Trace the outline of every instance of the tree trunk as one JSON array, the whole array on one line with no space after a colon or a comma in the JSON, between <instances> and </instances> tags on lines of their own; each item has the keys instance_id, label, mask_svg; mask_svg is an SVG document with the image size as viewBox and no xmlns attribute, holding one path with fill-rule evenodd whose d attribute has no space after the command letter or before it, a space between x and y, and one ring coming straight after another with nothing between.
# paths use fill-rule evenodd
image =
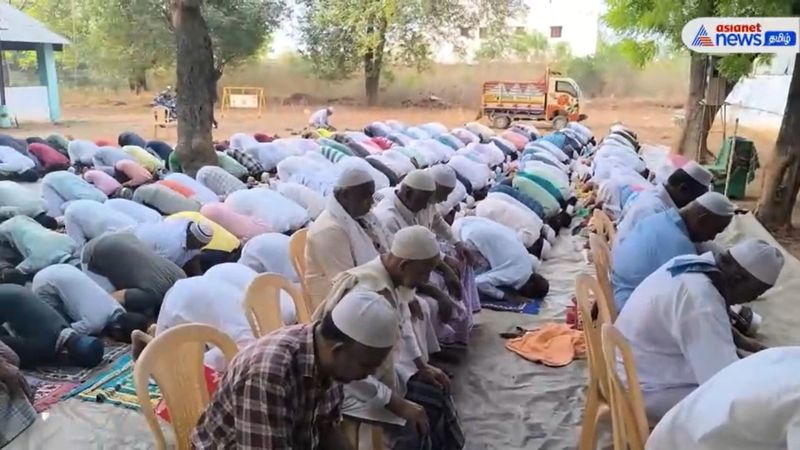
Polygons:
<instances>
[{"instance_id":1,"label":"tree trunk","mask_svg":"<svg viewBox=\"0 0 800 450\"><path fill-rule=\"evenodd\" d=\"M700 153L698 152L704 142L704 135L703 130L706 120L704 120L704 106L702 102L704 98L707 82L707 55L691 52L690 69L690 81L688 97L684 108L685 114L685 120L683 129L677 147L677 153L695 159Z\"/></svg>"},{"instance_id":2,"label":"tree trunk","mask_svg":"<svg viewBox=\"0 0 800 450\"><path fill-rule=\"evenodd\" d=\"M206 165L216 165L218 160L212 144L213 97L211 86L216 83L212 45L207 25L201 13L202 0L171 0L172 22L175 31L176 41L178 140L176 149L183 171L193 177L199 168Z\"/></svg>"},{"instance_id":3,"label":"tree trunk","mask_svg":"<svg viewBox=\"0 0 800 450\"><path fill-rule=\"evenodd\" d=\"M386 38L386 33L388 25L386 18L382 16L377 25L377 29L369 30L367 32L374 32L378 34L378 41L376 46L365 53L364 60L365 82L365 93L368 106L375 106L378 100L380 83L380 78L383 65L383 61Z\"/></svg>"},{"instance_id":4,"label":"tree trunk","mask_svg":"<svg viewBox=\"0 0 800 450\"><path fill-rule=\"evenodd\" d=\"M765 183L759 199L756 211L756 216L766 228L774 229L791 226L792 212L797 200L797 195L800 188L800 58L796 58L782 121L774 151L774 158L765 168Z\"/></svg>"}]
</instances>

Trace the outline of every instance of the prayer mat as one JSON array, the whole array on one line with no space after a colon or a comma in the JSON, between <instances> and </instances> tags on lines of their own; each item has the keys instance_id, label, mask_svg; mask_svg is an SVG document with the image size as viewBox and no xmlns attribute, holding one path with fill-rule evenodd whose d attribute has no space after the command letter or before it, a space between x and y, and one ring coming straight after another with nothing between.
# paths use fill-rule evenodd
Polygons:
<instances>
[{"instance_id":1,"label":"prayer mat","mask_svg":"<svg viewBox=\"0 0 800 450\"><path fill-rule=\"evenodd\" d=\"M45 411L57 403L74 389L79 383L67 382L55 382L37 379L30 377L26 377L30 385L35 391L33 406L37 414Z\"/></svg>"},{"instance_id":2,"label":"prayer mat","mask_svg":"<svg viewBox=\"0 0 800 450\"><path fill-rule=\"evenodd\" d=\"M538 315L542 301L542 299L534 299L525 303L521 303L517 304L504 301L489 300L484 298L485 299L481 299L481 307L484 308L497 311L514 312L532 315Z\"/></svg>"},{"instance_id":3,"label":"prayer mat","mask_svg":"<svg viewBox=\"0 0 800 450\"><path fill-rule=\"evenodd\" d=\"M31 371L25 371L25 375L34 378L46 381L82 383L93 376L92 375L102 370L115 361L122 355L129 352L130 348L130 344L125 344L110 340L104 340L105 350L103 361L94 368L86 368L75 366L64 365L56 366L41 366Z\"/></svg>"},{"instance_id":4,"label":"prayer mat","mask_svg":"<svg viewBox=\"0 0 800 450\"><path fill-rule=\"evenodd\" d=\"M68 396L96 403L104 403L131 409L138 410L141 406L136 395L136 391L133 379L133 372L134 364L131 355L125 355L109 368L76 388ZM153 408L161 399L161 394L156 384L152 380L149 385L150 398Z\"/></svg>"}]
</instances>

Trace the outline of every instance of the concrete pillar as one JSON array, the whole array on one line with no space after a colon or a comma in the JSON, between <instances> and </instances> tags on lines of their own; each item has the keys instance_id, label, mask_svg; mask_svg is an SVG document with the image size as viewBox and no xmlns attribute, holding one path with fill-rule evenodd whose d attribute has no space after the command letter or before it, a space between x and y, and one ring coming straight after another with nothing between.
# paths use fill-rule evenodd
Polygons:
<instances>
[{"instance_id":1,"label":"concrete pillar","mask_svg":"<svg viewBox=\"0 0 800 450\"><path fill-rule=\"evenodd\" d=\"M52 44L38 44L37 49L37 59L39 79L42 85L47 87L50 116L51 121L56 122L60 119L60 101L54 51Z\"/></svg>"}]
</instances>

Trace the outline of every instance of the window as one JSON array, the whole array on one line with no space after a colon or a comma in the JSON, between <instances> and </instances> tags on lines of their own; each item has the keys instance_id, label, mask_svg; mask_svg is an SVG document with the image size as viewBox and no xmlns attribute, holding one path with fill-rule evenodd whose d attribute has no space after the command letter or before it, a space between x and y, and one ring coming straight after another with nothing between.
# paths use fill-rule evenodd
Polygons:
<instances>
[{"instance_id":1,"label":"window","mask_svg":"<svg viewBox=\"0 0 800 450\"><path fill-rule=\"evenodd\" d=\"M485 27L480 27L479 30L479 38L484 39L488 37L488 29Z\"/></svg>"},{"instance_id":2,"label":"window","mask_svg":"<svg viewBox=\"0 0 800 450\"><path fill-rule=\"evenodd\" d=\"M562 26L551 26L550 29L550 37L553 38L561 38L562 36Z\"/></svg>"},{"instance_id":3,"label":"window","mask_svg":"<svg viewBox=\"0 0 800 450\"><path fill-rule=\"evenodd\" d=\"M520 26L515 28L515 33L518 34L525 34L526 30L525 31L525 27Z\"/></svg>"},{"instance_id":4,"label":"window","mask_svg":"<svg viewBox=\"0 0 800 450\"><path fill-rule=\"evenodd\" d=\"M466 27L460 27L460 36L463 37L470 37L470 28Z\"/></svg>"},{"instance_id":5,"label":"window","mask_svg":"<svg viewBox=\"0 0 800 450\"><path fill-rule=\"evenodd\" d=\"M556 92L562 93L566 93L571 95L574 97L578 97L578 93L573 85L566 81L556 81L556 85L555 88Z\"/></svg>"}]
</instances>

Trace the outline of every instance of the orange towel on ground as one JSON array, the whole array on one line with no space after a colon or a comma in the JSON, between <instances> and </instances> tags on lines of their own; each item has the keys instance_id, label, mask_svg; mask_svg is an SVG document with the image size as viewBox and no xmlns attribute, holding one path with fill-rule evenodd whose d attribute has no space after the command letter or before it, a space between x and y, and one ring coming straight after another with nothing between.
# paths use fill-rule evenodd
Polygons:
<instances>
[{"instance_id":1,"label":"orange towel on ground","mask_svg":"<svg viewBox=\"0 0 800 450\"><path fill-rule=\"evenodd\" d=\"M585 358L586 348L583 332L570 328L568 324L558 323L549 323L535 330L530 331L521 337L508 340L506 344L507 349L530 361L538 362L550 367L562 367L571 363L575 358Z\"/></svg>"}]
</instances>

